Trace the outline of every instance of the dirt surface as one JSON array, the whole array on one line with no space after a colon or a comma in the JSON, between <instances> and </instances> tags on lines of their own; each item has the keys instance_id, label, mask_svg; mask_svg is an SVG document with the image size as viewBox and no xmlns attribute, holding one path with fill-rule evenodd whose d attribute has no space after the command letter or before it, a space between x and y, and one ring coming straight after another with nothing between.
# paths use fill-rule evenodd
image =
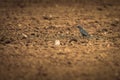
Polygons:
<instances>
[{"instance_id":1,"label":"dirt surface","mask_svg":"<svg viewBox=\"0 0 120 80\"><path fill-rule=\"evenodd\" d=\"M1 5L0 10L0 80L120 80L120 2L113 2L109 0L103 1L98 1L90 2L90 0L85 0L89 2L82 2L71 4L44 4L36 3L28 5L24 4L17 4L17 6L9 3L7 4ZM78 28L75 26L80 25L92 36L90 38L82 37L80 33ZM58 43L55 42L58 41ZM60 40L60 45L59 43Z\"/></svg>"}]
</instances>

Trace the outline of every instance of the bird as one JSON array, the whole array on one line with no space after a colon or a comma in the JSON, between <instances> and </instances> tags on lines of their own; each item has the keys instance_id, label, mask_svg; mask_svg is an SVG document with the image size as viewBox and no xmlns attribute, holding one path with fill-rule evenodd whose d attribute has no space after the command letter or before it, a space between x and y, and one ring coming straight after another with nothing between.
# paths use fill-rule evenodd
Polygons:
<instances>
[{"instance_id":1,"label":"bird","mask_svg":"<svg viewBox=\"0 0 120 80\"><path fill-rule=\"evenodd\" d=\"M80 29L79 30L82 36L84 37L88 37L89 39L90 35L91 34L87 34L89 33L85 30L79 25L76 27Z\"/></svg>"}]
</instances>

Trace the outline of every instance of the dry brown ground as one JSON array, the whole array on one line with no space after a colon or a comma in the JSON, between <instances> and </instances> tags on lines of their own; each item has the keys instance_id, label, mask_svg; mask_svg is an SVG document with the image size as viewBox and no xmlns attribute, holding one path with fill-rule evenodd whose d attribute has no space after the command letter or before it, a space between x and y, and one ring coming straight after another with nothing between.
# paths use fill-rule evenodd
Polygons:
<instances>
[{"instance_id":1,"label":"dry brown ground","mask_svg":"<svg viewBox=\"0 0 120 80\"><path fill-rule=\"evenodd\" d=\"M3 4L0 8L0 80L120 80L120 31L120 6L118 1L117 4L110 2L99 2L90 2L89 4L85 3L73 4L65 5L57 4L51 5L53 4L46 5L36 4L27 6L19 3L19 6L11 6L7 5L6 8ZM90 39L81 37L79 31L75 26L80 24L93 36ZM61 44L58 46L54 46L55 40L60 40Z\"/></svg>"}]
</instances>

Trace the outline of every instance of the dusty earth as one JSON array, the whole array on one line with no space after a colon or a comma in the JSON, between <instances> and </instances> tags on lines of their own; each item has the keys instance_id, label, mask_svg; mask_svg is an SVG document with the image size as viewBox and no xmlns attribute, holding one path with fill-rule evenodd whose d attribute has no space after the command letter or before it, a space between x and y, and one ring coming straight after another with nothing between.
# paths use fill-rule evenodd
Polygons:
<instances>
[{"instance_id":1,"label":"dusty earth","mask_svg":"<svg viewBox=\"0 0 120 80\"><path fill-rule=\"evenodd\" d=\"M116 2L113 0L113 2L109 0L105 1L98 1L90 2L90 0L85 0L89 2L82 2L70 4L71 3L65 4L60 4L56 3L52 4L48 3L44 4L39 3L25 4L17 4L0 2L1 3L0 10L0 80L120 80L120 22L120 2ZM91 36L91 38L82 37L76 25L81 25ZM55 45L56 40L60 40L60 45Z\"/></svg>"}]
</instances>

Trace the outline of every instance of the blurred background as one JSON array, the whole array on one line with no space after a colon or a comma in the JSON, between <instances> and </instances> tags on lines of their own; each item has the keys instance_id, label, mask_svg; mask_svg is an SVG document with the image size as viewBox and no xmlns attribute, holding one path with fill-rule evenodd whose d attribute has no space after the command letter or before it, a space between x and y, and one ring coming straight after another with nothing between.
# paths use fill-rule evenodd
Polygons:
<instances>
[{"instance_id":1,"label":"blurred background","mask_svg":"<svg viewBox=\"0 0 120 80\"><path fill-rule=\"evenodd\" d=\"M0 0L0 80L120 80L120 0ZM80 32L76 26L81 25L83 29L87 31L91 36L90 38L83 37Z\"/></svg>"},{"instance_id":2,"label":"blurred background","mask_svg":"<svg viewBox=\"0 0 120 80\"><path fill-rule=\"evenodd\" d=\"M57 4L61 4L65 5L66 4L71 4L71 5L76 3L79 4L77 3L82 4L80 3L85 4L92 4L90 5L95 4L96 1L96 4L107 3L113 3L117 5L119 5L120 0L119 2L119 0L69 0L71 1L67 0L0 0L0 4L2 4L0 6L9 6L7 5L11 6L9 5L14 6L25 6L30 5L35 3L38 4L44 4L49 5L53 4L51 5Z\"/></svg>"}]
</instances>

